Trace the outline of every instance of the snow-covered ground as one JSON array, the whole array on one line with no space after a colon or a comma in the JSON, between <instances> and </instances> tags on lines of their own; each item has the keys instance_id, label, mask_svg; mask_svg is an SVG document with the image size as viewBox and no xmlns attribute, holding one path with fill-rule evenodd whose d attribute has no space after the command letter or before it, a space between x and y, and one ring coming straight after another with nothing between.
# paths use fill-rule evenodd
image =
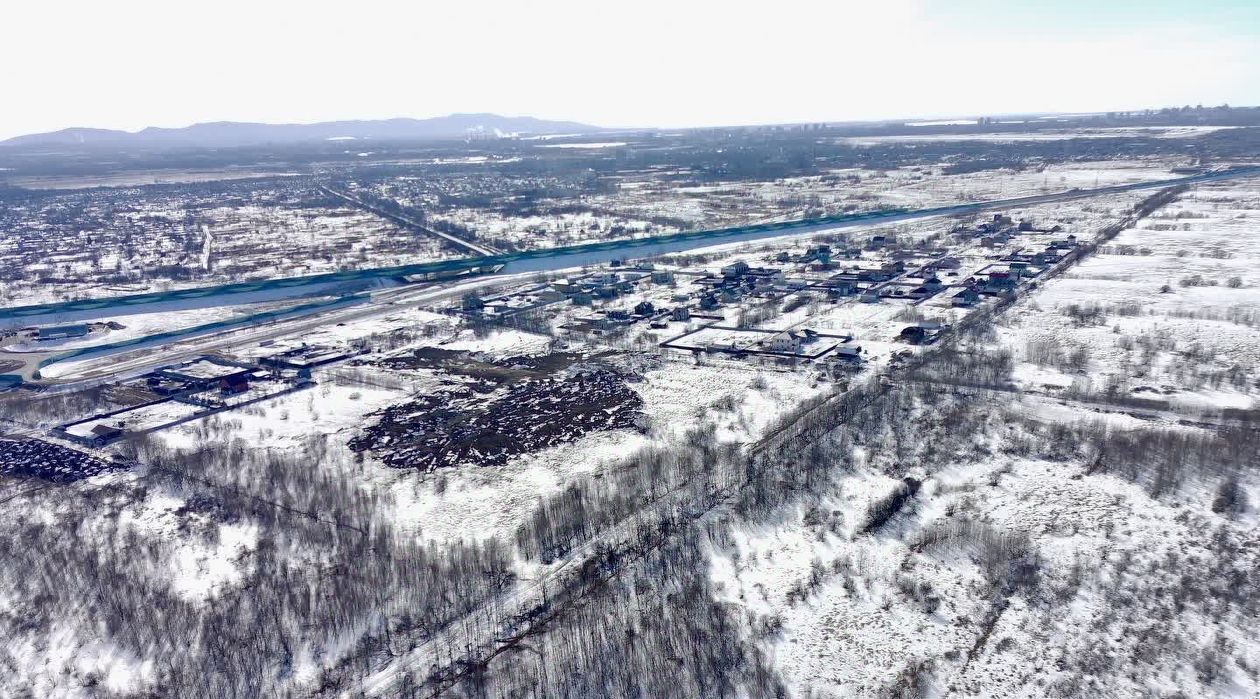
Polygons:
<instances>
[{"instance_id":1,"label":"snow-covered ground","mask_svg":"<svg viewBox=\"0 0 1260 699\"><path fill-rule=\"evenodd\" d=\"M1249 181L1198 187L1115 238L1109 245L1020 304L1016 312L1008 313L998 333L1021 362L1017 375L1028 388L1060 387L1163 400L1190 406L1248 408L1260 397L1254 368L1260 365L1260 233L1260 199Z\"/></svg>"},{"instance_id":2,"label":"snow-covered ground","mask_svg":"<svg viewBox=\"0 0 1260 699\"><path fill-rule=\"evenodd\" d=\"M1122 127L1075 129L1047 129L1025 132L991 133L921 134L908 134L880 136L841 137L838 142L859 146L887 143L973 141L999 143L1007 143L1037 141L1057 141L1073 139L1128 138L1144 136L1165 139L1184 139L1195 138L1218 131L1236 127L1220 126L1177 126L1173 127Z\"/></svg>"},{"instance_id":3,"label":"snow-covered ground","mask_svg":"<svg viewBox=\"0 0 1260 699\"><path fill-rule=\"evenodd\" d=\"M960 668L958 660L976 640L975 622L988 611L989 601L980 593L982 574L965 549L924 554L912 551L900 540L826 532L797 520L743 532L734 548L714 558L714 573L730 601L782 621L783 636L774 646L776 665L797 694L824 697L854 696L864 689L888 684L913 660L929 661L952 667L943 672L959 696L1042 697L1067 673L1055 661L1087 651L1087 644L1101 642L1121 658L1138 653L1143 640L1138 635L1099 636L1096 625L1108 615L1105 585L1146 586L1155 582L1141 568L1155 566L1171 554L1207 562L1212 557L1198 532L1203 514L1186 521L1177 509L1153 501L1136 487L1105 476L1076 481L1064 477L1065 464L1017 460L1007 464L976 464L942 474L934 494L920 504L924 519L967 498L973 516L995 528L1027 533L1044 556L1043 585L1066 584L1083 563L1090 579L1065 605L1048 608L1015 599L993 626L988 642L995 650ZM1140 696L1154 686L1195 686L1193 669L1171 665L1141 668L1141 678L1116 678L1117 696ZM1213 620L1188 612L1180 622L1189 625L1184 635L1201 645L1211 644ZM814 569L822 570L824 583L804 601L784 595L800 580L808 579ZM888 484L861 475L843 479L837 490L862 492ZM1245 628L1233 627L1233 641L1254 664L1258 651L1244 638ZM822 505L822 510L854 511L862 497L855 495ZM1126 557L1137 569L1117 573L1114 562ZM987 485L987 473L1002 469L997 485ZM1159 578L1179 575L1175 568L1158 571ZM929 589L921 600L912 595Z\"/></svg>"},{"instance_id":4,"label":"snow-covered ground","mask_svg":"<svg viewBox=\"0 0 1260 699\"><path fill-rule=\"evenodd\" d=\"M1029 440L1092 419L1120 432L1151 427L1196 432L1172 419L1133 416L1061 397L1121 386L1126 397L1166 399L1174 410L1252 406L1260 392L1254 368L1260 365L1260 237L1254 229L1260 202L1249 183L1199 187L1115 239L1068 274L1030 290L1003 316L994 344L1014 352L1019 386L1055 396L993 397L978 391L966 400L1003 402L981 424L953 428L968 457L936 450L903 473L888 444L851 442L823 485L764 517L732 518L726 542L711 541L709 574L723 604L739 610L795 697L873 696L882 687L926 677L927 696L1146 696L1178 689L1191 695L1254 696L1260 655L1248 620L1191 599L1202 591L1186 572L1214 570L1214 547L1238 544L1238 561L1255 561L1257 519L1252 511L1231 518L1210 510L1212 483L1192 481L1173 497L1159 498L1074 456L1029 453ZM739 260L769 265L781 250L798 256L812 240L796 239L714 247L662 261L657 268L678 273L672 282L638 284L627 296L594 305L556 304L521 327L547 326L554 336L473 322L456 313L457 298L434 304L413 298L386 312L231 350L241 359L256 359L302 342L363 350L352 359L313 370L314 387L156 432L153 445L191 454L205 444L230 445L260 464L271 458L309 459L312 472L346 478L379 505L380 522L435 551L454 542L508 542L540 502L573 484L614 474L637 448L673 446L703 425L719 444L755 443L786 412L837 389L817 364L660 351L659 342L709 320L594 328L605 312L649 301L662 310L696 301L699 275ZM618 372L644 404L635 427L589 432L569 442L513 456L503 466L457 465L431 472L386 466L373 452L353 452L348 444L387 409L477 382L425 362L386 364L423 348L436 357L455 353L479 364L570 351ZM260 554L288 556L295 570L318 570L320 552L269 551L249 515L216 522L187 492L153 487L120 507L93 513L75 527L155 552L149 576L188 604L207 604L240 587ZM864 248L876 234L901 239L907 267L923 264L944 249L960 263L946 284L980 274L1008 254L1071 233L1086 241L1145 195L1133 194L1005 212L1061 231L1021 233L1007 244L982 249L968 220L944 219L850 231L842 242ZM915 206L1166 177L1168 162L1058 165L1039 172L994 171L959 177L853 171L869 205ZM909 322L961 320L947 292L918 305L903 297L875 303L830 302L817 290L776 297L760 329L801 329L852 335L875 369L909 348L896 337ZM94 681L119 693L146 691L161 659L123 657L82 629L67 628L7 641L21 682L48 694ZM1035 559L1038 580L1013 591L996 584L992 547L1017 549ZM110 340L175 324L221 318L232 308L136 316ZM294 675L314 683L322 664L349 654L357 640L348 634L318 651L297 648ZM789 199L835 183L803 179L753 185L767 212L783 212ZM883 526L866 529L870 509L902 486L908 473L920 487L908 506ZM165 403L124 415L128 428L153 426L180 416L183 404ZM674 212L695 204L698 217L735 185L680 190ZM141 472L98 476L78 487L87 494L130 485ZM762 300L750 297L712 312L736 323ZM890 412L886 420L922 420L926 433L941 406L931 402L912 418ZM596 219L543 217L575 233ZM1217 646L1228 648L1218 676L1203 667ZM825 278L833 272L790 262L791 273ZM1163 643L1158 662L1141 659L1145 645ZM886 263L885 253L866 249L860 264ZM52 505L36 515L54 523L64 514ZM527 579L538 564L518 561L517 576ZM19 608L0 591L0 612ZM502 389L483 381L484 398ZM843 206L840 196L818 206Z\"/></svg>"}]
</instances>

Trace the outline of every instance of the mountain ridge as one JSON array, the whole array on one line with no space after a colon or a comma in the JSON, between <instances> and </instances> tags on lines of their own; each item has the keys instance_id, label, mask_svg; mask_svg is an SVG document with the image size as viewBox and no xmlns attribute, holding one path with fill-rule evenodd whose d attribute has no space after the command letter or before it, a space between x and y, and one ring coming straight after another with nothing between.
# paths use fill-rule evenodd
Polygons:
<instances>
[{"instance_id":1,"label":"mountain ridge","mask_svg":"<svg viewBox=\"0 0 1260 699\"><path fill-rule=\"evenodd\" d=\"M202 122L183 127L149 127L136 131L73 127L50 132L22 135L0 141L0 147L63 146L237 146L293 143L341 139L350 140L433 140L457 139L480 134L525 134L538 135L574 132L598 132L604 128L576 122L548 120L527 116L510 117L489 113L459 113L420 119L406 117L372 120L348 120L282 124L228 121Z\"/></svg>"}]
</instances>

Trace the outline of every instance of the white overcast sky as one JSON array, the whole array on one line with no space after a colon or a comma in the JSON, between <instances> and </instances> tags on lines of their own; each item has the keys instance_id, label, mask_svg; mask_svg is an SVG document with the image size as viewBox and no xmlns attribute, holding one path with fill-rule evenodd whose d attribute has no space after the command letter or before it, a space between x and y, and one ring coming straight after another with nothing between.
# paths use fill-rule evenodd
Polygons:
<instances>
[{"instance_id":1,"label":"white overcast sky","mask_svg":"<svg viewBox=\"0 0 1260 699\"><path fill-rule=\"evenodd\" d=\"M1003 2L999 0L922 0L726 2L461 1L349 2L42 0L0 4L0 138L73 126L133 129L220 120L295 122L482 112L576 120L606 126L691 126L1048 111L1099 111L1187 104L1260 104L1260 0L1076 0Z\"/></svg>"}]
</instances>

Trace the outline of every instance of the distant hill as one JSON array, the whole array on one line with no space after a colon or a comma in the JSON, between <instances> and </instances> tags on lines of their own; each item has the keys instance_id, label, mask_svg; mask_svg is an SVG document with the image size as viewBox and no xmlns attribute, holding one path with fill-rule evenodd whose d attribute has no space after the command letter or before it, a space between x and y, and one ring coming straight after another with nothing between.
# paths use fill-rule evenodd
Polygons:
<instances>
[{"instance_id":1,"label":"distant hill","mask_svg":"<svg viewBox=\"0 0 1260 699\"><path fill-rule=\"evenodd\" d=\"M356 140L409 140L456 139L479 135L589 133L603 130L599 127L572 122L543 120L531 117L509 117L485 113L481 114L459 114L423 119L398 118L394 119L322 122L309 124L275 124L236 122L201 123L181 128L150 127L137 132L87 128L70 128L52 132L20 136L0 141L0 146L38 147L43 146L207 146L220 147L307 142L337 139Z\"/></svg>"}]
</instances>

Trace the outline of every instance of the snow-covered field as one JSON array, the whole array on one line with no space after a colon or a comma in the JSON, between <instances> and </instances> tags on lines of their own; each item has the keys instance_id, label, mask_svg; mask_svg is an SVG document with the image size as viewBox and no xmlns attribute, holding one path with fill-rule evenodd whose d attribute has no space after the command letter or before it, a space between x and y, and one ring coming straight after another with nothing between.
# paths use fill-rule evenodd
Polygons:
<instances>
[{"instance_id":1,"label":"snow-covered field","mask_svg":"<svg viewBox=\"0 0 1260 699\"><path fill-rule=\"evenodd\" d=\"M1019 305L1019 312L1009 314L999 331L1003 341L1022 361L1017 374L1027 388L1061 387L1210 407L1248 408L1260 395L1253 369L1260 364L1260 207L1260 198L1249 181L1198 187L1121 234L1105 248Z\"/></svg>"},{"instance_id":2,"label":"snow-covered field","mask_svg":"<svg viewBox=\"0 0 1260 699\"><path fill-rule=\"evenodd\" d=\"M959 174L944 174L943 168L837 169L822 175L782 178L759 182L728 182L682 186L663 184L650 178L625 177L615 192L582 197L582 212L570 211L568 202L555 201L558 210L526 215L511 215L468 207L440 213L439 218L470 228L481 237L507 241L520 248L548 247L608 239L790 219L892 207L916 208L963 202L991 200L1173 178L1172 168L1181 163L1169 160L1133 160L1044 165L1017 170L1006 168Z\"/></svg>"},{"instance_id":3,"label":"snow-covered field","mask_svg":"<svg viewBox=\"0 0 1260 699\"><path fill-rule=\"evenodd\" d=\"M1205 126L1178 126L1174 127L1123 127L1076 129L1047 129L1025 132L992 133L922 134L909 134L881 136L842 137L839 142L857 146L889 143L972 141L998 143L1007 143L1037 141L1058 141L1074 139L1127 138L1144 136L1165 139L1190 139L1233 127Z\"/></svg>"},{"instance_id":4,"label":"snow-covered field","mask_svg":"<svg viewBox=\"0 0 1260 699\"><path fill-rule=\"evenodd\" d=\"M865 471L842 477L818 504L788 512L778 521L737 531L732 545L714 552L712 574L725 599L781 628L772 646L775 664L796 696L849 697L891 684L909 667L922 665L946 680L936 690L952 696L1052 697L1090 670L1087 658L1102 651L1115 673L1091 679L1069 696L1141 697L1158 688L1177 687L1198 696L1218 695L1191 665L1200 648L1209 649L1223 637L1241 665L1254 667L1260 654L1243 619L1216 618L1203 606L1174 613L1169 598L1150 592L1155 586L1184 587L1179 560L1210 568L1213 545L1202 536L1205 529L1223 528L1239 540L1255 542L1254 520L1233 523L1207 512L1188 513L1183 506L1155 501L1138 487L1109 476L1077 477L1084 465L995 456L992 460L950 466L925 483L914 511L890 535L855 535L851 519L873 495L891 489L889 478ZM978 552L971 544L944 544L924 550L906 544L947 514L1025 537L1040 554L1040 592L1052 598L1015 596L991 623L984 652L975 653L979 622L993 612ZM1176 614L1176 642L1190 645L1183 660L1143 664L1143 630L1162 614ZM1226 684L1245 697L1260 685L1241 670L1222 668ZM1117 595L1137 605L1130 615L1114 609Z\"/></svg>"},{"instance_id":5,"label":"snow-covered field","mask_svg":"<svg viewBox=\"0 0 1260 699\"><path fill-rule=\"evenodd\" d=\"M106 455L190 468L173 478L153 479L144 467L95 476L62 492L37 490L22 514L73 539L136 555L114 562L190 608L208 608L257 582L264 563L310 589L311 601L353 577L338 546L376 566L376 540L421 547L390 579L392 595L435 569L455 546L503 547L506 597L573 561L528 558L517 535L557 496L591 483L630 483L630 455L645 447L682 453L699 433L751 474L754 454L784 469L818 468L812 487L774 493L764 511L725 492L692 523L708 564L687 573L708 581L735 624L723 631L748 636L795 697L1044 697L1257 696L1260 680L1254 598L1244 599L1259 545L1255 507L1217 508L1220 474L1189 473L1164 492L1101 467L1103 451L1062 436L1096 421L1100 434L1210 435L1220 408L1251 408L1260 396L1260 197L1250 181L1195 187L1057 278L1025 285L990 336L967 337L967 350L1012 352L1016 387L926 387L915 376L877 375L908 352L932 352L897 339L910 323L956 325L968 311L949 301L956 288L1070 233L1087 242L1150 192L1002 212L1056 230L1022 230L1004 242L980 242L979 217L940 219L699 250L655 262L666 282L623 265L556 276L646 275L608 300L560 301L510 318L480 316L457 295L400 295L395 306L221 351L248 362L309 342L351 355L310 372L314 386L108 446ZM728 218L885 206L924 206L1169 177L1172 162L1113 161L951 175L917 170L840 171L829 176L675 188L625 187L602 195L595 212L513 217L474 209L447 219L526 245L564 242ZM415 434L386 431L366 448L352 442L396 412L444 415L412 433L487 429L472 405L597 369L612 374L637 402L631 416L489 465L462 459L428 471L416 461L387 462L387 451ZM89 626L54 628L14 623L1 668L41 695L160 692L161 658L122 654ZM363 662L374 670L408 653L406 634L450 641L440 627L409 628L411 609L365 595L336 639L293 630L305 645L266 665L277 687L315 687L324 669L358 655L363 636L383 633L387 652ZM826 363L662 350L660 341L719 319L763 330L812 330L848 335L864 349L865 373L829 377ZM949 289L919 304L902 293L868 304L808 285L900 261L909 269L946 257L957 263L939 275ZM873 387L871 415L856 409L797 453L750 450L789 412L824 396L836 397L850 381ZM279 246L353 237L348 254L368 265L394 259L372 246L396 233L338 210L328 216L276 222ZM127 316L122 329L58 344L66 349L230 317L244 306ZM258 210L208 210L223 226L209 240L255 241ZM772 267L792 280L731 290L720 269L737 261ZM153 427L190 415L193 407L169 401L120 415L129 430ZM542 298L539 280L504 279L487 297ZM500 436L548 427L505 409ZM800 259L807 247L824 239L835 247L834 267ZM1158 414L1128 413L1108 399L1163 400ZM26 609L15 588L0 587L0 618ZM700 297L718 288L733 297L700 313ZM654 305L633 323L608 322L646 302ZM697 337L720 343L734 331L708 328ZM333 268L347 257L316 258L311 269ZM259 378L247 399L280 384ZM1242 492L1256 493L1254 476L1242 472ZM283 542L275 522L303 533ZM215 444L220 464L199 460ZM929 274L895 282L911 289Z\"/></svg>"},{"instance_id":6,"label":"snow-covered field","mask_svg":"<svg viewBox=\"0 0 1260 699\"><path fill-rule=\"evenodd\" d=\"M752 636L761 640L794 697L894 696L1009 697L1084 696L1257 696L1260 655L1247 602L1233 604L1227 586L1254 566L1258 514L1222 512L1214 480L1187 472L1171 492L1157 492L1073 457L1037 458L1026 451L1049 431L1096 421L1115 432L1199 433L1171 415L1134 417L1115 407L1033 396L1011 399L980 394L962 398L994 411L982 427L954 436L975 452L962 460L939 456L909 473L922 482L901 513L872 532L865 529L871 506L900 487L887 473L903 468L885 456L857 446L829 486L765 519L740 524L710 550L712 579L723 601L747 612ZM1096 391L1127 377L1156 391L1122 391L1121 396L1165 399L1172 411L1254 407L1259 393L1260 339L1255 308L1260 231L1251 221L1260 202L1249 183L1200 187L1114 239L1107 249L1029 294L1001 318L996 345L1015 351L1017 383L1036 392ZM1020 553L1038 572L1011 587L995 587L992 557ZM1103 306L1107 318L1079 321L1067 308ZM1257 483L1246 462L1233 467L1254 499ZM931 408L913 419L932 424ZM1085 358L1073 360L1072 348L1085 348ZM1063 348L1055 359L1044 345ZM1210 281L1182 285L1196 275Z\"/></svg>"}]
</instances>

